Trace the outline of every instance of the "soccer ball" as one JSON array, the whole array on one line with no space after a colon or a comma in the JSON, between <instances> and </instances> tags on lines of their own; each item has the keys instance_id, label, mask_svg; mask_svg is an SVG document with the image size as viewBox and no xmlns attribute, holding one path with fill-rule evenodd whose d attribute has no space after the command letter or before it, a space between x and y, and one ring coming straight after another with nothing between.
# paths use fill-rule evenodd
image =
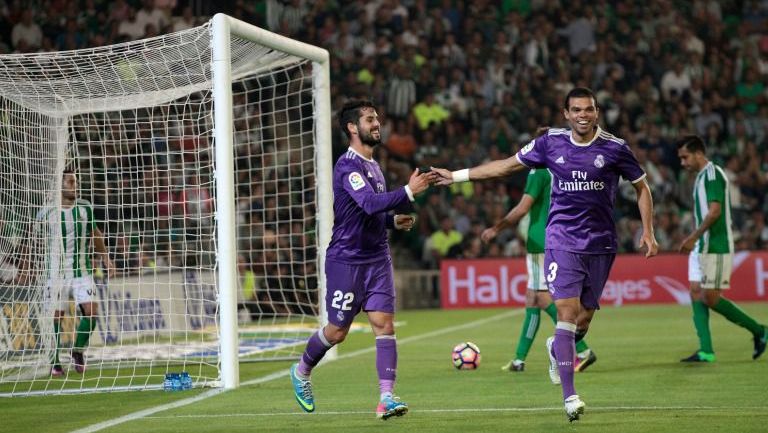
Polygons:
<instances>
[{"instance_id":1,"label":"soccer ball","mask_svg":"<svg viewBox=\"0 0 768 433\"><path fill-rule=\"evenodd\" d=\"M461 370L473 370L479 367L481 359L481 355L479 347L471 342L464 342L454 346L452 353L452 361L455 368Z\"/></svg>"}]
</instances>

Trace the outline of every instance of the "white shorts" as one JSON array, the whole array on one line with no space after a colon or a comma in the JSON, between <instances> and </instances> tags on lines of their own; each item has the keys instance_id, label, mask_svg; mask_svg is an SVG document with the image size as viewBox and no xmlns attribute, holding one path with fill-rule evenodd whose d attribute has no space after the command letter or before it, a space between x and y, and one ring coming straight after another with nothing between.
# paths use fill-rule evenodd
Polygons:
<instances>
[{"instance_id":1,"label":"white shorts","mask_svg":"<svg viewBox=\"0 0 768 433\"><path fill-rule=\"evenodd\" d=\"M703 289L729 289L732 270L733 254L700 254L692 251L689 255L689 262L688 267L689 281L700 282Z\"/></svg>"},{"instance_id":2,"label":"white shorts","mask_svg":"<svg viewBox=\"0 0 768 433\"><path fill-rule=\"evenodd\" d=\"M546 283L544 271L544 253L528 253L526 256L527 273L528 277L528 283L527 287L529 290L544 291L548 290Z\"/></svg>"},{"instance_id":3,"label":"white shorts","mask_svg":"<svg viewBox=\"0 0 768 433\"><path fill-rule=\"evenodd\" d=\"M74 278L65 278L57 280L49 280L46 286L45 300L48 307L57 310L68 310L68 304L70 296L74 299L76 305L95 301L96 287L93 278L91 275Z\"/></svg>"},{"instance_id":4,"label":"white shorts","mask_svg":"<svg viewBox=\"0 0 768 433\"><path fill-rule=\"evenodd\" d=\"M695 251L690 251L688 259L688 278L689 282L701 282L701 269L699 261L699 253Z\"/></svg>"}]
</instances>

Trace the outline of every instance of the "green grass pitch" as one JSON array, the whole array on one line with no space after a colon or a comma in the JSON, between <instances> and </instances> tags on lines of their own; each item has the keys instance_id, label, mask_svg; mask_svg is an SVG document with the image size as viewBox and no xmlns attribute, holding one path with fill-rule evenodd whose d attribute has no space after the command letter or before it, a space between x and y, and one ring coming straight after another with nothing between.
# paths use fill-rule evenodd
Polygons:
<instances>
[{"instance_id":1,"label":"green grass pitch","mask_svg":"<svg viewBox=\"0 0 768 433\"><path fill-rule=\"evenodd\" d=\"M679 363L678 359L691 354L698 346L687 306L626 306L598 311L587 339L598 356L598 362L576 377L576 388L588 406L584 417L571 425L565 420L559 387L549 383L544 341L552 332L552 322L543 321L523 373L501 372L500 367L513 355L523 316L523 309L506 310L406 311L398 313L399 366L396 392L411 408L405 417L381 421L374 416L378 393L372 333L352 333L339 350L339 359L316 368L313 376L317 412L305 415L295 403L287 374L288 362L241 364L241 388L227 392L200 390L170 393L159 391L127 392L61 396L0 398L1 432L96 432L316 432L550 432L554 431L625 432L765 432L768 428L768 354L756 362L751 360L752 336L713 313L710 319L718 362L699 366ZM451 366L451 347L462 341L474 341L482 351L482 364L477 371L457 371ZM768 303L742 304L743 308L762 322L768 321ZM124 416L130 417L124 422L114 422Z\"/></svg>"}]
</instances>

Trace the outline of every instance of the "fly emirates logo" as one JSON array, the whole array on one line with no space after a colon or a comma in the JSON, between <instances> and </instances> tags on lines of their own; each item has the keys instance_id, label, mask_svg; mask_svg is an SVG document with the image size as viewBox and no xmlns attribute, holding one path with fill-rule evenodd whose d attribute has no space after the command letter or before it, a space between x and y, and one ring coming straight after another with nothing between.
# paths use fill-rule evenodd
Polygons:
<instances>
[{"instance_id":1,"label":"fly emirates logo","mask_svg":"<svg viewBox=\"0 0 768 433\"><path fill-rule=\"evenodd\" d=\"M605 183L602 181L588 180L588 172L575 170L570 172L573 180L569 181L558 179L558 186L561 191L573 192L580 191L599 191L605 189Z\"/></svg>"}]
</instances>

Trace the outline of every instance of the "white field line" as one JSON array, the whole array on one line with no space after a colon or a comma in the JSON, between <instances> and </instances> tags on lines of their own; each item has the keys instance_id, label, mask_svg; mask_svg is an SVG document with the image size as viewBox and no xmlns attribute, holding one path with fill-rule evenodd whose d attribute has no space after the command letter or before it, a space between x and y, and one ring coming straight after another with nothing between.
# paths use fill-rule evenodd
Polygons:
<instances>
[{"instance_id":1,"label":"white field line","mask_svg":"<svg viewBox=\"0 0 768 433\"><path fill-rule=\"evenodd\" d=\"M71 433L92 433L124 423L148 417L160 412L181 407L198 402L222 393L224 389L213 389L193 397L149 408L72 431ZM406 344L465 329L476 327L487 323L521 314L524 309L515 309L489 317L460 325L453 326L422 334L398 340L399 345ZM253 385L268 382L288 375L288 369L265 376L241 383L241 386ZM374 346L368 348L355 351L339 356L335 359L325 362L331 362L358 356L375 351Z\"/></svg>"}]
</instances>

